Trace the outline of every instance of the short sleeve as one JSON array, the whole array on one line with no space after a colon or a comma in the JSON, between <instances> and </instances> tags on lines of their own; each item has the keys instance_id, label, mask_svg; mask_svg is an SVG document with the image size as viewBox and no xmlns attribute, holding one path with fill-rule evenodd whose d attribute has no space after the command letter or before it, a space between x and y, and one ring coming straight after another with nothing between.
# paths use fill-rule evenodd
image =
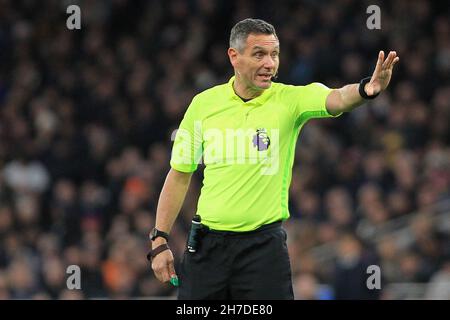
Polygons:
<instances>
[{"instance_id":1,"label":"short sleeve","mask_svg":"<svg viewBox=\"0 0 450 320\"><path fill-rule=\"evenodd\" d=\"M293 103L294 115L297 123L303 123L309 119L314 118L336 117L341 114L335 116L329 113L326 107L326 100L329 94L333 90L323 84L316 82L303 86L291 86L289 91L290 99Z\"/></svg>"},{"instance_id":2,"label":"short sleeve","mask_svg":"<svg viewBox=\"0 0 450 320\"><path fill-rule=\"evenodd\" d=\"M193 172L197 170L198 165L201 161L202 151L202 143L201 120L200 116L197 111L199 106L198 99L194 98L186 111L178 129L176 133L172 150L170 164L173 169L182 172Z\"/></svg>"}]
</instances>

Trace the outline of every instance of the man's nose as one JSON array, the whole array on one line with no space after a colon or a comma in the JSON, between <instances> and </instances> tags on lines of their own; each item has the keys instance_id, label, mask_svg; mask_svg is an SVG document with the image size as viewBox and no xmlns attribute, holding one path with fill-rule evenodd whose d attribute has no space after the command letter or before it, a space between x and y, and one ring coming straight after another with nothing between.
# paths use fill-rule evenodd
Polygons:
<instances>
[{"instance_id":1,"label":"man's nose","mask_svg":"<svg viewBox=\"0 0 450 320\"><path fill-rule=\"evenodd\" d=\"M274 59L269 55L265 57L264 65L262 65L266 68L270 69L274 68L276 64L275 59Z\"/></svg>"}]
</instances>

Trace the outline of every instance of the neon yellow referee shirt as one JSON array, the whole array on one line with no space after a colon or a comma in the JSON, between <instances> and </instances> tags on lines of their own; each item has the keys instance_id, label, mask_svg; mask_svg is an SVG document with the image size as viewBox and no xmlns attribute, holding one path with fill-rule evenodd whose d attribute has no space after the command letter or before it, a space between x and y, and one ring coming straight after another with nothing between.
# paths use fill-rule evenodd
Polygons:
<instances>
[{"instance_id":1,"label":"neon yellow referee shirt","mask_svg":"<svg viewBox=\"0 0 450 320\"><path fill-rule=\"evenodd\" d=\"M322 84L314 83L304 86L287 85L275 82L259 96L246 102L236 95L233 88L234 76L227 83L205 90L194 97L186 112L175 137L170 164L173 169L182 172L194 172L202 161L205 165L203 184L198 202L197 213L202 217L202 223L215 230L239 231L251 231L263 225L280 220L285 220L289 217L288 202L288 192L291 180L296 142L302 126L311 118L334 117L326 110L325 101L331 90Z\"/></svg>"}]
</instances>

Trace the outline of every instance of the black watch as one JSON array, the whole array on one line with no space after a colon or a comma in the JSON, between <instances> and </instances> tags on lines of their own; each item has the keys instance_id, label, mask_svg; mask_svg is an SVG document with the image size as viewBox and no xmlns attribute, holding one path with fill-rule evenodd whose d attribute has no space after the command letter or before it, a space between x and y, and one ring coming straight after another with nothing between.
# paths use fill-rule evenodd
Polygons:
<instances>
[{"instance_id":1,"label":"black watch","mask_svg":"<svg viewBox=\"0 0 450 320\"><path fill-rule=\"evenodd\" d=\"M150 240L153 241L158 237L162 237L168 241L169 241L169 235L166 233L155 228L153 228L149 235Z\"/></svg>"}]
</instances>

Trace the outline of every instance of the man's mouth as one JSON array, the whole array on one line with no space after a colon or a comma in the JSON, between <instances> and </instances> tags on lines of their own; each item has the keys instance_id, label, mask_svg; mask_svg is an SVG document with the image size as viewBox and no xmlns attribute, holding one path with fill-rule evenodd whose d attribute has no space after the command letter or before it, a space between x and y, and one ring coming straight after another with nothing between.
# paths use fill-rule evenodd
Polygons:
<instances>
[{"instance_id":1,"label":"man's mouth","mask_svg":"<svg viewBox=\"0 0 450 320\"><path fill-rule=\"evenodd\" d=\"M258 76L262 78L264 80L271 80L271 79L273 75L269 73L261 73L263 74L258 74Z\"/></svg>"}]
</instances>

